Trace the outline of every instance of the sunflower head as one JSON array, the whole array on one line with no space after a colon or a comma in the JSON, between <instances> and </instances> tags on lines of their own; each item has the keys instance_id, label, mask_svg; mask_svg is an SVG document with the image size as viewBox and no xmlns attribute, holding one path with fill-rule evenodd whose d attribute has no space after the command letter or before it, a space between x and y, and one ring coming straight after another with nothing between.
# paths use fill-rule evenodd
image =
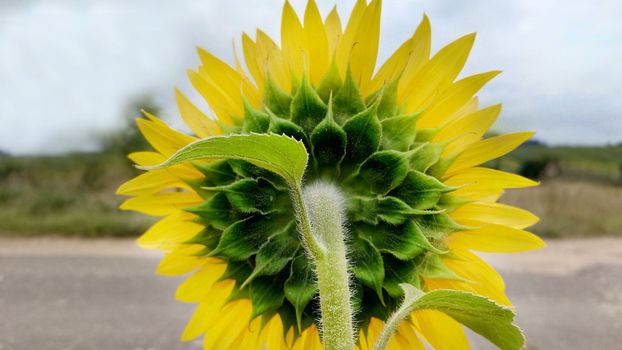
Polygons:
<instances>
[{"instance_id":1,"label":"sunflower head","mask_svg":"<svg viewBox=\"0 0 622 350\"><path fill-rule=\"evenodd\" d=\"M381 1L358 1L344 30L335 9L323 20L314 1L308 3L302 23L288 2L284 5L280 46L260 30L254 40L244 34L242 42L246 71L238 61L233 68L204 50L199 50L202 66L188 74L193 85L207 101L217 118L207 117L180 92L175 91L181 115L198 138L222 134L282 134L303 142L309 156L305 183L323 182L333 184L343 196L357 325L362 329L358 347L371 346L380 326L398 306L405 294L399 285L406 282L424 290L455 289L481 294L501 304L509 305L500 276L470 250L507 252L539 248L542 241L522 229L538 220L523 210L495 203L505 188L531 186L535 183L518 176L479 166L508 152L529 138L532 133L516 133L481 140L500 112L499 105L479 108L476 93L498 70L457 79L474 41L473 33L457 39L430 57L430 24L425 15L416 32L375 72L378 45ZM121 207L165 217L139 239L141 246L167 251L158 272L175 275L196 271L178 289L178 299L200 304L183 337L188 340L205 332L205 348L263 348L320 348L317 288L312 266L300 242L287 186L276 174L241 160L184 163L165 169L152 170L124 184L118 193L134 196ZM448 336L457 348L466 346L465 334L455 320L432 311L415 312L393 340L398 348L418 348L423 340L441 349ZM158 164L195 139L171 129L152 115L137 123L156 151L132 153L129 158L142 165Z\"/></svg>"}]
</instances>

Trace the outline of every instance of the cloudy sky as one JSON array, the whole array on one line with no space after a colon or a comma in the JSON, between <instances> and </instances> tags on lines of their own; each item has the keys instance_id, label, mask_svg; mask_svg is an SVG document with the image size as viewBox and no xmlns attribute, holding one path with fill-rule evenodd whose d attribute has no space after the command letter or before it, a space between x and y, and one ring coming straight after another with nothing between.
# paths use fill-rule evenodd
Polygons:
<instances>
[{"instance_id":1,"label":"cloudy sky","mask_svg":"<svg viewBox=\"0 0 622 350\"><path fill-rule=\"evenodd\" d=\"M282 0L14 0L0 0L0 149L16 154L45 153L93 149L96 135L119 126L127 103L138 96L151 93L157 102L164 107L164 119L178 120L173 103L172 87L177 86L190 94L191 88L185 76L185 70L198 64L194 47L201 46L230 61L232 40L237 39L242 31L253 33L259 26L278 39ZM474 73L499 68L505 72L486 87L481 97L484 104L503 102L505 110L495 128L500 131L527 129L538 131L538 139L555 144L593 144L622 142L622 2L618 0L478 0L466 1L444 0L385 0L382 17L381 58L386 58L401 42L409 37L425 12L430 16L433 30L433 51L465 33L476 31L479 35L464 73ZM342 17L349 12L354 0L336 1ZM324 15L329 11L334 1L317 0ZM292 0L293 5L302 12L305 0ZM198 104L207 108L196 95L190 95Z\"/></svg>"}]
</instances>

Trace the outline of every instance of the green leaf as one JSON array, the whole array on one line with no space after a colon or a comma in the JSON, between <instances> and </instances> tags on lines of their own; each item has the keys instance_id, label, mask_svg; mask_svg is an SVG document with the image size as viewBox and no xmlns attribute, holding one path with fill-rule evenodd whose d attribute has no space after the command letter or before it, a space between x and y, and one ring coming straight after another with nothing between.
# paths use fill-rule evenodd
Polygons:
<instances>
[{"instance_id":1,"label":"green leaf","mask_svg":"<svg viewBox=\"0 0 622 350\"><path fill-rule=\"evenodd\" d=\"M265 89L263 104L276 115L282 118L290 118L290 107L292 99L290 95L288 94L275 84L273 80L268 76Z\"/></svg>"},{"instance_id":2,"label":"green leaf","mask_svg":"<svg viewBox=\"0 0 622 350\"><path fill-rule=\"evenodd\" d=\"M405 115L393 117L382 120L382 139L381 144L384 149L392 149L402 151L408 151L410 146L413 144L417 133L416 123L420 114L413 114L411 115Z\"/></svg>"},{"instance_id":3,"label":"green leaf","mask_svg":"<svg viewBox=\"0 0 622 350\"><path fill-rule=\"evenodd\" d=\"M316 127L310 135L313 150L313 154L318 166L323 167L327 166L337 168L337 167L345 155L346 151L347 136L344 130L334 121L332 109L330 106L326 116Z\"/></svg>"},{"instance_id":4,"label":"green leaf","mask_svg":"<svg viewBox=\"0 0 622 350\"><path fill-rule=\"evenodd\" d=\"M286 136L270 134L248 134L242 135L218 136L205 138L191 143L178 151L166 161L159 165L151 167L138 167L145 170L150 170L170 166L188 161L203 159L235 159L247 161L252 164L276 173L282 177L291 185L300 185L308 160L308 155L302 142L296 140Z\"/></svg>"},{"instance_id":5,"label":"green leaf","mask_svg":"<svg viewBox=\"0 0 622 350\"><path fill-rule=\"evenodd\" d=\"M358 238L353 241L349 248L349 255L352 265L352 270L356 278L365 285L373 289L377 294L382 303L384 304L382 288L384 277L384 266L381 254L372 243L365 239Z\"/></svg>"},{"instance_id":6,"label":"green leaf","mask_svg":"<svg viewBox=\"0 0 622 350\"><path fill-rule=\"evenodd\" d=\"M524 338L520 329L513 323L515 314L510 308L504 307L487 298L467 292L452 290L436 290L425 293L410 285L402 286L406 294L405 304L409 305L412 311L421 310L436 310L444 313L484 337L503 350L517 350L523 347Z\"/></svg>"},{"instance_id":7,"label":"green leaf","mask_svg":"<svg viewBox=\"0 0 622 350\"><path fill-rule=\"evenodd\" d=\"M257 252L262 244L267 241L270 236L283 230L286 218L273 216L267 217L256 215L237 222L226 229L222 234L219 244L210 254L210 256L221 256L230 260L245 260Z\"/></svg>"},{"instance_id":8,"label":"green leaf","mask_svg":"<svg viewBox=\"0 0 622 350\"><path fill-rule=\"evenodd\" d=\"M408 154L391 150L387 150L374 153L361 165L357 174L352 181L358 182L369 188L374 193L384 195L400 184L406 176L408 172Z\"/></svg>"},{"instance_id":9,"label":"green leaf","mask_svg":"<svg viewBox=\"0 0 622 350\"><path fill-rule=\"evenodd\" d=\"M410 260L428 251L439 253L442 252L431 244L420 229L412 220L408 220L406 223L396 226L385 224L380 224L376 226L358 225L357 230L358 234L368 239L382 252L388 253L401 260Z\"/></svg>"},{"instance_id":10,"label":"green leaf","mask_svg":"<svg viewBox=\"0 0 622 350\"><path fill-rule=\"evenodd\" d=\"M334 96L333 101L333 107L336 121L341 125L351 117L364 111L366 108L365 102L362 97L357 84L352 76L352 71L348 68L345 81L344 83Z\"/></svg>"},{"instance_id":11,"label":"green leaf","mask_svg":"<svg viewBox=\"0 0 622 350\"><path fill-rule=\"evenodd\" d=\"M328 108L311 85L306 75L303 76L301 84L293 98L291 108L291 121L303 128L306 133L310 134L317 124L324 119Z\"/></svg>"},{"instance_id":12,"label":"green leaf","mask_svg":"<svg viewBox=\"0 0 622 350\"><path fill-rule=\"evenodd\" d=\"M284 291L286 299L295 307L297 320L300 330L301 326L301 318L304 310L318 292L318 287L315 280L313 271L307 256L303 255L298 255L292 262L290 276L286 281L284 285Z\"/></svg>"},{"instance_id":13,"label":"green leaf","mask_svg":"<svg viewBox=\"0 0 622 350\"><path fill-rule=\"evenodd\" d=\"M401 199L414 209L419 209L423 210L431 208L436 205L443 194L453 190L453 188L447 186L435 178L418 171L409 171L399 186L392 190L389 194Z\"/></svg>"},{"instance_id":14,"label":"green leaf","mask_svg":"<svg viewBox=\"0 0 622 350\"><path fill-rule=\"evenodd\" d=\"M283 288L281 287L281 283L275 283L274 279L270 277L259 277L250 282L250 293L253 309L251 317L252 319L267 312L276 310L283 304L284 296Z\"/></svg>"},{"instance_id":15,"label":"green leaf","mask_svg":"<svg viewBox=\"0 0 622 350\"><path fill-rule=\"evenodd\" d=\"M260 247L255 258L255 267L252 273L242 286L242 288L258 276L274 275L282 271L292 259L299 249L300 245L295 225L291 221L287 229L272 236Z\"/></svg>"},{"instance_id":16,"label":"green leaf","mask_svg":"<svg viewBox=\"0 0 622 350\"><path fill-rule=\"evenodd\" d=\"M376 114L377 104L374 105L347 120L343 127L347 135L347 147L346 156L343 162L353 164L359 164L372 154L377 151L380 143L381 133L381 125Z\"/></svg>"}]
</instances>

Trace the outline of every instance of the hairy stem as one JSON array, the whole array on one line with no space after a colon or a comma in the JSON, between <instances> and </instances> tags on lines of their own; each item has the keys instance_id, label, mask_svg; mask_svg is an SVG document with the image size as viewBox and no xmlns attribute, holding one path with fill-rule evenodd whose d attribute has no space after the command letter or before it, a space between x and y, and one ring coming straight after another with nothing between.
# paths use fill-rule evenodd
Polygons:
<instances>
[{"instance_id":1,"label":"hairy stem","mask_svg":"<svg viewBox=\"0 0 622 350\"><path fill-rule=\"evenodd\" d=\"M351 293L349 283L347 253L343 228L342 199L335 186L319 183L303 189L297 188L292 195L304 244L313 260L319 289L322 320L322 336L325 350L350 350L354 349L353 315L351 301Z\"/></svg>"},{"instance_id":2,"label":"hairy stem","mask_svg":"<svg viewBox=\"0 0 622 350\"><path fill-rule=\"evenodd\" d=\"M391 338L395 332L400 323L406 319L416 306L415 302L425 293L410 285L406 284L400 284L400 286L404 291L405 295L401 305L389 318L386 322L383 330L380 336L377 340L373 350L385 350L387 347Z\"/></svg>"}]
</instances>

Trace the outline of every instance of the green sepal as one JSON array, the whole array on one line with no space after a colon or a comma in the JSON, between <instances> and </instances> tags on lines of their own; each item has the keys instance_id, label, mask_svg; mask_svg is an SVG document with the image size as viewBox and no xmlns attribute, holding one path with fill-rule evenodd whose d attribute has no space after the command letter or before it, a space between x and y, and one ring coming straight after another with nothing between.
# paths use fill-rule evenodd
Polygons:
<instances>
[{"instance_id":1,"label":"green sepal","mask_svg":"<svg viewBox=\"0 0 622 350\"><path fill-rule=\"evenodd\" d=\"M382 197L378 196L374 197L352 196L349 201L348 205L350 216L350 220L354 222L364 222L375 225L382 221L395 225L401 224L405 222L407 218L413 215L429 215L438 213L440 211L430 211L414 209L398 198L394 197Z\"/></svg>"},{"instance_id":2,"label":"green sepal","mask_svg":"<svg viewBox=\"0 0 622 350\"><path fill-rule=\"evenodd\" d=\"M283 304L284 298L283 289L281 283L276 283L273 277L258 277L250 283L250 296L253 308L251 319L268 312L276 310Z\"/></svg>"},{"instance_id":3,"label":"green sepal","mask_svg":"<svg viewBox=\"0 0 622 350\"><path fill-rule=\"evenodd\" d=\"M420 143L430 142L439 131L439 129L435 128L421 128L417 130L417 136L416 134L415 142Z\"/></svg>"},{"instance_id":4,"label":"green sepal","mask_svg":"<svg viewBox=\"0 0 622 350\"><path fill-rule=\"evenodd\" d=\"M254 165L246 161L240 160L227 160L233 172L240 177L244 178L248 178L263 179L267 181L275 188L281 190L287 190L287 186L284 182L283 178L272 172Z\"/></svg>"},{"instance_id":5,"label":"green sepal","mask_svg":"<svg viewBox=\"0 0 622 350\"><path fill-rule=\"evenodd\" d=\"M470 227L458 224L445 213L437 213L439 214L417 216L413 218L426 236L432 239L441 241L450 234L457 232L470 230Z\"/></svg>"},{"instance_id":6,"label":"green sepal","mask_svg":"<svg viewBox=\"0 0 622 350\"><path fill-rule=\"evenodd\" d=\"M382 120L382 139L381 144L384 149L392 149L400 151L408 151L410 146L412 145L415 139L417 132L416 124L420 114L413 114L409 115L402 115L389 118Z\"/></svg>"},{"instance_id":7,"label":"green sepal","mask_svg":"<svg viewBox=\"0 0 622 350\"><path fill-rule=\"evenodd\" d=\"M261 245L255 257L255 267L252 273L244 283L242 288L252 281L255 278L259 276L268 276L277 274L283 270L292 259L299 249L300 245L297 235L296 228L292 221L286 230L277 233L269 237L267 241Z\"/></svg>"},{"instance_id":8,"label":"green sepal","mask_svg":"<svg viewBox=\"0 0 622 350\"><path fill-rule=\"evenodd\" d=\"M199 244L204 245L206 248L205 254L206 253L210 252L218 245L222 231L218 230L211 226L207 226L204 228L200 232L190 239L184 242L188 244Z\"/></svg>"},{"instance_id":9,"label":"green sepal","mask_svg":"<svg viewBox=\"0 0 622 350\"><path fill-rule=\"evenodd\" d=\"M207 163L199 162L192 162L192 165L204 175L204 179L202 179L201 186L219 186L229 184L236 180L236 175L233 171L229 164L226 160L220 160L212 162Z\"/></svg>"},{"instance_id":10,"label":"green sepal","mask_svg":"<svg viewBox=\"0 0 622 350\"><path fill-rule=\"evenodd\" d=\"M333 61L330 67L328 73L324 77L317 88L317 92L321 99L330 106L329 100L331 95L334 95L338 92L342 85L342 81L339 73L338 68L334 60Z\"/></svg>"},{"instance_id":11,"label":"green sepal","mask_svg":"<svg viewBox=\"0 0 622 350\"><path fill-rule=\"evenodd\" d=\"M473 200L455 196L451 194L446 193L441 196L438 205L450 212L460 207L465 204L472 202Z\"/></svg>"},{"instance_id":12,"label":"green sepal","mask_svg":"<svg viewBox=\"0 0 622 350\"><path fill-rule=\"evenodd\" d=\"M430 279L457 280L463 282L469 282L469 281L460 276L446 265L438 254L428 254L422 261L418 266L418 274L423 277Z\"/></svg>"},{"instance_id":13,"label":"green sepal","mask_svg":"<svg viewBox=\"0 0 622 350\"><path fill-rule=\"evenodd\" d=\"M249 288L243 288L242 284L239 282L237 280L231 292L227 298L226 301L227 303L230 302L237 300L244 299L250 299L250 293Z\"/></svg>"},{"instance_id":14,"label":"green sepal","mask_svg":"<svg viewBox=\"0 0 622 350\"><path fill-rule=\"evenodd\" d=\"M403 283L408 283L415 286L420 286L421 284L420 278L416 271L417 262L412 260L404 261L399 260L389 255L383 255L385 266L385 277L383 287L392 298L400 298L405 294L399 285Z\"/></svg>"},{"instance_id":15,"label":"green sepal","mask_svg":"<svg viewBox=\"0 0 622 350\"><path fill-rule=\"evenodd\" d=\"M295 308L297 322L300 330L301 329L302 315L307 306L318 292L318 287L316 283L313 271L308 258L303 253L292 260L290 274L289 278L285 282L283 290L287 299Z\"/></svg>"},{"instance_id":16,"label":"green sepal","mask_svg":"<svg viewBox=\"0 0 622 350\"><path fill-rule=\"evenodd\" d=\"M220 276L219 281L222 281L230 279L235 281L240 284L244 282L252 272L252 267L248 261L228 261L227 266L224 273Z\"/></svg>"},{"instance_id":17,"label":"green sepal","mask_svg":"<svg viewBox=\"0 0 622 350\"><path fill-rule=\"evenodd\" d=\"M313 88L310 83L306 75L303 75L302 81L300 86L293 98L291 106L291 121L301 127L306 133L310 134L317 124L319 124L324 118L327 112L327 106Z\"/></svg>"},{"instance_id":18,"label":"green sepal","mask_svg":"<svg viewBox=\"0 0 622 350\"><path fill-rule=\"evenodd\" d=\"M378 150L380 143L382 128L376 114L377 104L374 104L346 121L343 127L347 137L346 155L342 163L354 165L359 164L372 154Z\"/></svg>"},{"instance_id":19,"label":"green sepal","mask_svg":"<svg viewBox=\"0 0 622 350\"><path fill-rule=\"evenodd\" d=\"M335 120L341 125L351 117L360 113L366 109L366 105L361 95L359 88L352 75L350 68L348 68L344 83L333 97L333 107L335 115Z\"/></svg>"},{"instance_id":20,"label":"green sepal","mask_svg":"<svg viewBox=\"0 0 622 350\"><path fill-rule=\"evenodd\" d=\"M349 247L349 256L352 267L352 271L357 279L363 284L373 289L377 293L378 297L384 306L384 301L382 289L384 277L384 266L382 257L380 253L373 244L366 239L362 238L354 239Z\"/></svg>"},{"instance_id":21,"label":"green sepal","mask_svg":"<svg viewBox=\"0 0 622 350\"><path fill-rule=\"evenodd\" d=\"M427 173L438 178L441 178L456 158L458 156L456 155L448 157L442 157L428 169Z\"/></svg>"},{"instance_id":22,"label":"green sepal","mask_svg":"<svg viewBox=\"0 0 622 350\"><path fill-rule=\"evenodd\" d=\"M212 226L220 230L224 230L235 222L239 220L243 217L241 213L232 207L224 193L216 193L213 197L197 206L183 209L198 216L198 221Z\"/></svg>"},{"instance_id":23,"label":"green sepal","mask_svg":"<svg viewBox=\"0 0 622 350\"><path fill-rule=\"evenodd\" d=\"M273 80L268 76L268 78L266 81L265 90L263 100L263 104L270 110L275 114L280 117L286 119L290 117L290 108L292 100L292 97L275 84Z\"/></svg>"},{"instance_id":24,"label":"green sepal","mask_svg":"<svg viewBox=\"0 0 622 350\"><path fill-rule=\"evenodd\" d=\"M414 209L419 209L424 210L434 207L438 202L443 194L451 191L454 189L444 184L435 178L418 171L410 171L399 185L389 193L392 196L398 197Z\"/></svg>"},{"instance_id":25,"label":"green sepal","mask_svg":"<svg viewBox=\"0 0 622 350\"><path fill-rule=\"evenodd\" d=\"M345 131L336 123L333 117L332 107L329 107L326 117L316 126L310 136L314 158L318 167L323 168L329 167L338 171L339 164L342 160L346 153L347 136Z\"/></svg>"},{"instance_id":26,"label":"green sepal","mask_svg":"<svg viewBox=\"0 0 622 350\"><path fill-rule=\"evenodd\" d=\"M380 100L378 110L378 116L380 120L381 120L395 116L398 110L397 97L397 92L399 83L399 79L395 79L387 84L377 91L371 95L366 98L367 105L371 104L379 98Z\"/></svg>"},{"instance_id":27,"label":"green sepal","mask_svg":"<svg viewBox=\"0 0 622 350\"><path fill-rule=\"evenodd\" d=\"M380 224L376 226L360 225L355 229L359 236L369 239L380 252L392 254L395 258L402 260L411 260L427 252L442 253L442 251L433 246L426 237L423 232L411 219L403 224L397 226L385 224Z\"/></svg>"},{"instance_id":28,"label":"green sepal","mask_svg":"<svg viewBox=\"0 0 622 350\"><path fill-rule=\"evenodd\" d=\"M276 189L266 180L261 179L257 180L252 178L246 178L237 181L229 185L216 187L207 187L206 190L215 190L220 191L225 194L232 207L243 213L259 213L266 214L270 212L276 200L278 194Z\"/></svg>"},{"instance_id":29,"label":"green sepal","mask_svg":"<svg viewBox=\"0 0 622 350\"><path fill-rule=\"evenodd\" d=\"M253 132L260 133L266 133L270 122L270 118L265 112L254 110L248 101L243 96L244 114L245 116L242 127L242 133L249 133Z\"/></svg>"},{"instance_id":30,"label":"green sepal","mask_svg":"<svg viewBox=\"0 0 622 350\"><path fill-rule=\"evenodd\" d=\"M238 221L224 230L218 245L210 254L210 256L219 256L229 260L245 260L257 253L261 245L273 234L282 230L287 219L282 217L254 215L245 219Z\"/></svg>"},{"instance_id":31,"label":"green sepal","mask_svg":"<svg viewBox=\"0 0 622 350\"><path fill-rule=\"evenodd\" d=\"M352 184L358 184L370 189L373 193L383 195L389 192L401 183L408 173L409 167L409 163L408 154L391 150L374 152L369 158L368 157L360 167L356 176L349 182Z\"/></svg>"},{"instance_id":32,"label":"green sepal","mask_svg":"<svg viewBox=\"0 0 622 350\"><path fill-rule=\"evenodd\" d=\"M270 123L268 131L275 134L282 135L286 135L292 137L297 140L302 141L308 148L308 142L307 137L304 130L298 125L290 120L281 118L277 116L268 109L268 113L270 117Z\"/></svg>"},{"instance_id":33,"label":"green sepal","mask_svg":"<svg viewBox=\"0 0 622 350\"><path fill-rule=\"evenodd\" d=\"M416 170L424 173L434 164L440 159L440 156L446 144L444 143L426 143L421 146L416 148L412 153L410 161L410 166L412 170Z\"/></svg>"}]
</instances>

